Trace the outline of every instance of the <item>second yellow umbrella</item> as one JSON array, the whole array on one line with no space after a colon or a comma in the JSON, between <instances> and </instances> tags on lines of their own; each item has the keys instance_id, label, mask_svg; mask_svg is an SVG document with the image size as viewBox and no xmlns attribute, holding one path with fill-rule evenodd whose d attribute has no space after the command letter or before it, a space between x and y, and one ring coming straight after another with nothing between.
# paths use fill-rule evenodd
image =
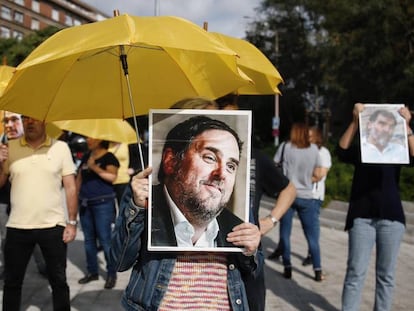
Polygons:
<instances>
[{"instance_id":1,"label":"second yellow umbrella","mask_svg":"<svg viewBox=\"0 0 414 311\"><path fill-rule=\"evenodd\" d=\"M120 119L82 119L78 120L55 121L51 123L61 129L69 131L89 137L97 139L108 140L108 141L125 143L129 144L137 142L137 137L135 132L131 125L127 121Z\"/></svg>"},{"instance_id":2,"label":"second yellow umbrella","mask_svg":"<svg viewBox=\"0 0 414 311\"><path fill-rule=\"evenodd\" d=\"M0 68L0 96L2 95L9 82L12 77L15 70L15 67L13 67L6 65L1 65Z\"/></svg>"},{"instance_id":3,"label":"second yellow umbrella","mask_svg":"<svg viewBox=\"0 0 414 311\"><path fill-rule=\"evenodd\" d=\"M248 76L252 79L253 83L242 86L237 90L237 93L243 95L263 95L280 94L278 87L279 83L283 82L282 78L275 66L271 62L258 48L251 43L245 40L229 36L220 33L213 32L209 33L214 36L217 40L226 46L235 51L238 55L237 63L240 69Z\"/></svg>"}]
</instances>

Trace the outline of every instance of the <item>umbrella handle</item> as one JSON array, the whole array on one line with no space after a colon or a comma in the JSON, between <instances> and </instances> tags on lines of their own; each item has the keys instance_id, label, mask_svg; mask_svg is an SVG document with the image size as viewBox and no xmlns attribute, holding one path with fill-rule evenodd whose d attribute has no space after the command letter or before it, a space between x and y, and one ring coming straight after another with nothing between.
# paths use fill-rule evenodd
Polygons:
<instances>
[{"instance_id":1,"label":"umbrella handle","mask_svg":"<svg viewBox=\"0 0 414 311\"><path fill-rule=\"evenodd\" d=\"M119 45L120 51L120 59L126 80L126 82L128 90L129 100L133 117L134 125L135 130L137 138L137 143L139 152L141 168L143 171L145 168L143 159L143 155L142 148L140 142L140 138L138 126L136 119L136 113L134 104L132 96L132 92L129 78L128 67L127 56L125 52L125 49L123 45Z\"/></svg>"},{"instance_id":2,"label":"umbrella handle","mask_svg":"<svg viewBox=\"0 0 414 311\"><path fill-rule=\"evenodd\" d=\"M120 47L121 51L120 59L124 73L125 76L129 75L128 74L128 69L127 56L124 51L124 47L122 46Z\"/></svg>"}]
</instances>

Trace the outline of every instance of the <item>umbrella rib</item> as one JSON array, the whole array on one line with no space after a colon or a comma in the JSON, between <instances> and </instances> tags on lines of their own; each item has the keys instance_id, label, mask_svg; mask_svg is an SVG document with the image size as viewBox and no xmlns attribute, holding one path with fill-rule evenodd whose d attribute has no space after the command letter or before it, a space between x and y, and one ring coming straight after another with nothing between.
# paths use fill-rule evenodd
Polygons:
<instances>
[{"instance_id":1,"label":"umbrella rib","mask_svg":"<svg viewBox=\"0 0 414 311\"><path fill-rule=\"evenodd\" d=\"M109 47L107 48L102 50L98 50L97 52L82 56L77 59L79 61L93 57L100 54L107 53L112 55L116 57L119 57L119 53L112 52L113 48L114 47ZM161 47L157 46L145 46L132 44L128 44L126 45L122 45L125 47L130 47L146 49L153 50L165 50ZM128 50L127 53L128 55Z\"/></svg>"}]
</instances>

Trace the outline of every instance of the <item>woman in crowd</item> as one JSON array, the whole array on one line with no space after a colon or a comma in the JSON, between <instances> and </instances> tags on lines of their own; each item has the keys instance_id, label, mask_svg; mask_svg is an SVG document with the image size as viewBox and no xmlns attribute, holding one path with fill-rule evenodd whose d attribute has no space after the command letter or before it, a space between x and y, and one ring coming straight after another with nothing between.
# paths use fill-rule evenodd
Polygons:
<instances>
[{"instance_id":1,"label":"woman in crowd","mask_svg":"<svg viewBox=\"0 0 414 311\"><path fill-rule=\"evenodd\" d=\"M86 154L82 160L77 178L77 187L79 191L79 210L80 220L84 236L85 249L87 264L87 274L79 280L80 285L99 279L98 269L99 270L97 257L98 249L98 241L103 250L107 266L107 276L105 286L106 290L114 287L116 283L116 269L109 259L112 225L115 219L115 203L116 195L114 189L113 183L116 179L119 166L119 162L112 152L108 152L109 142L97 139L87 138L87 144L90 152Z\"/></svg>"},{"instance_id":2,"label":"woman in crowd","mask_svg":"<svg viewBox=\"0 0 414 311\"><path fill-rule=\"evenodd\" d=\"M320 180L320 172L321 162L317 145L310 144L308 127L302 123L294 123L290 133L290 139L283 148L279 148L275 156L275 162L283 162L283 172L296 187L296 198L292 205L280 221L280 246L282 250L282 254L284 269L284 277L290 279L292 274L290 238L294 213L298 213L311 255L316 281L322 281L322 273L319 242L320 229L319 226L319 205L313 197L313 182ZM283 159L281 159L282 149L283 149Z\"/></svg>"},{"instance_id":3,"label":"woman in crowd","mask_svg":"<svg viewBox=\"0 0 414 311\"><path fill-rule=\"evenodd\" d=\"M317 127L311 127L309 130L309 138L310 142L317 145L319 150L319 155L321 160L320 175L319 177L322 178L319 181L315 181L313 185L313 197L319 205L319 211L322 206L325 196L325 188L326 190L325 181L329 170L332 165L331 155L329 151L323 144L323 137L321 129ZM303 261L303 266L310 265L312 262L310 252L309 251L307 257Z\"/></svg>"}]
</instances>

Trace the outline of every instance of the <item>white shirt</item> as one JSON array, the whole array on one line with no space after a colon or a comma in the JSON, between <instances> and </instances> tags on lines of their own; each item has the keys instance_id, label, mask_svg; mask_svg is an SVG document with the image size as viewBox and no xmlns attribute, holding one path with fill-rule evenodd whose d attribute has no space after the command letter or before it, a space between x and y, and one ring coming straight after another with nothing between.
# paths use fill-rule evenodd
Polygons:
<instances>
[{"instance_id":1,"label":"white shirt","mask_svg":"<svg viewBox=\"0 0 414 311\"><path fill-rule=\"evenodd\" d=\"M325 196L325 186L326 176L324 176L321 180L313 184L313 198L316 199L323 201ZM323 146L319 149L319 154L321 162L321 167L330 169L329 168L332 166L332 162L330 153L328 149Z\"/></svg>"},{"instance_id":2,"label":"white shirt","mask_svg":"<svg viewBox=\"0 0 414 311\"><path fill-rule=\"evenodd\" d=\"M195 244L193 244L192 239L195 231L193 226L189 222L173 201L170 196L165 186L164 187L164 191L166 198L167 203L170 207L170 211L176 237L178 247L216 247L216 243L215 240L218 234L219 230L219 226L216 218L208 224L206 231L202 234Z\"/></svg>"},{"instance_id":3,"label":"white shirt","mask_svg":"<svg viewBox=\"0 0 414 311\"><path fill-rule=\"evenodd\" d=\"M389 142L385 148L381 151L374 145L367 141L365 136L361 141L361 159L363 163L409 163L408 149L403 147L401 144L393 143Z\"/></svg>"}]
</instances>

